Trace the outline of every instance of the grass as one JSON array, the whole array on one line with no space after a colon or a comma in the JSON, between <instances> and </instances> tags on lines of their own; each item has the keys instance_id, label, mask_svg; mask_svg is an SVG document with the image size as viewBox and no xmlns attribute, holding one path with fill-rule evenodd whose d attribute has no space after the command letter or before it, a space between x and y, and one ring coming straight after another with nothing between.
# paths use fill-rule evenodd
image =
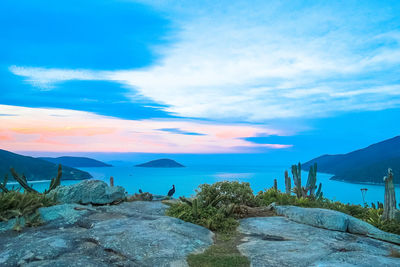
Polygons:
<instances>
[{"instance_id":1,"label":"grass","mask_svg":"<svg viewBox=\"0 0 400 267\"><path fill-rule=\"evenodd\" d=\"M233 231L229 233L216 233L215 238L215 243L202 253L200 254L192 254L188 256L187 261L190 267L232 267L230 266L245 267L250 266L250 263L246 256L241 255L237 247L241 242L242 236L238 231Z\"/></svg>"},{"instance_id":2,"label":"grass","mask_svg":"<svg viewBox=\"0 0 400 267\"><path fill-rule=\"evenodd\" d=\"M392 248L390 251L389 257L391 257L400 258L400 251Z\"/></svg>"}]
</instances>

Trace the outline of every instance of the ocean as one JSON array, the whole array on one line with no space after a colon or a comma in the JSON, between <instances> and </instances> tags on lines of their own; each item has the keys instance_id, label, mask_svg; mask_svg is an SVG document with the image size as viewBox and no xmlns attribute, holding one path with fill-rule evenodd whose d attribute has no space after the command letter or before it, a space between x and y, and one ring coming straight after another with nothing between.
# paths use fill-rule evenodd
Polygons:
<instances>
[{"instance_id":1,"label":"ocean","mask_svg":"<svg viewBox=\"0 0 400 267\"><path fill-rule=\"evenodd\" d=\"M129 194L137 193L139 189L154 194L166 195L173 184L177 187L174 197L185 196L189 197L195 194L195 190L200 184L209 183L209 184L220 181L235 181L248 182L255 193L272 187L275 178L278 182L278 188L283 191L285 190L284 179L284 171L288 170L291 177L290 166L277 164L263 165L248 165L228 164L222 165L198 163L182 168L147 168L133 167L137 163L127 162L119 162L113 167L81 168L80 169L88 172L96 179L102 180L109 183L109 178L113 176L115 185L123 186ZM332 200L336 200L345 203L362 204L363 200L361 192L361 188L366 188L367 192L365 196L365 201L370 205L371 202L384 201L384 185L375 185L355 184L331 180L329 178L333 175L321 173L317 174L317 183L321 182L324 196ZM49 183L47 180L33 183L34 188L41 191L48 187ZM308 172L302 171L302 177L303 183L306 183ZM62 181L62 185L69 185L79 181ZM396 195L399 201L400 190L397 186Z\"/></svg>"}]
</instances>

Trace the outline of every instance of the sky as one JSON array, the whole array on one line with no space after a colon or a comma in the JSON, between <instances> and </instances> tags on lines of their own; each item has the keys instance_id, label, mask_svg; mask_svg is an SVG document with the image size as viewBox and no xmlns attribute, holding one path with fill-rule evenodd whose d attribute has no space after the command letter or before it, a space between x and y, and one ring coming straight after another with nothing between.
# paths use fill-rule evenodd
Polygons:
<instances>
[{"instance_id":1,"label":"sky","mask_svg":"<svg viewBox=\"0 0 400 267\"><path fill-rule=\"evenodd\" d=\"M141 1L117 0L57 1L1 0L0 8L0 148L13 151L58 152L63 153L84 152L199 153L297 153L305 157L347 152L398 135L400 131L400 1L228 1Z\"/></svg>"}]
</instances>

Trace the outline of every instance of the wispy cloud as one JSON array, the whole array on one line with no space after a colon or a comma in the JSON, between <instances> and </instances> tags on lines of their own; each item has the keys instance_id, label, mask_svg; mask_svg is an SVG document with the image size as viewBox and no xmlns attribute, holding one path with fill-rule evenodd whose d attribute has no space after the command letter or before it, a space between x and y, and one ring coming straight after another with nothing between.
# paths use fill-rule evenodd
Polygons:
<instances>
[{"instance_id":1,"label":"wispy cloud","mask_svg":"<svg viewBox=\"0 0 400 267\"><path fill-rule=\"evenodd\" d=\"M220 153L258 151L268 149L282 149L290 146L276 143L264 144L256 144L243 138L264 135L280 135L286 133L279 129L274 129L264 126L257 126L246 124L226 124L192 120L168 120L164 119L140 120L124 120L112 117L101 116L94 113L61 109L30 108L14 106L0 105L0 111L18 115L18 117L12 116L3 117L0 126L0 148L12 150L52 151L121 152L146 152L169 153Z\"/></svg>"},{"instance_id":2,"label":"wispy cloud","mask_svg":"<svg viewBox=\"0 0 400 267\"><path fill-rule=\"evenodd\" d=\"M168 132L177 134L188 135L194 135L201 136L206 134L202 133L192 132L187 131L177 128L165 128L161 129L157 129L161 131Z\"/></svg>"},{"instance_id":3,"label":"wispy cloud","mask_svg":"<svg viewBox=\"0 0 400 267\"><path fill-rule=\"evenodd\" d=\"M173 22L176 28L173 35L167 37L174 41L166 47L156 47L155 52L161 55L160 60L146 69L95 72L88 70L68 70L22 67L14 67L10 69L13 73L26 77L27 81L42 88L50 88L55 83L71 79L92 80L104 79L121 83L132 88L132 94L127 96L133 100L139 97L145 97L165 106L164 110L178 116L219 120L232 119L253 122L260 122L276 118L317 117L357 110L377 110L400 106L399 68L400 58L400 31L391 25L399 25L398 6L388 8L375 2L363 5L351 3L324 3L306 4L300 1L287 2L275 1L238 2L220 3L209 2L207 6L185 3L181 3L178 7L168 1L151 1L153 5L166 14Z\"/></svg>"}]
</instances>

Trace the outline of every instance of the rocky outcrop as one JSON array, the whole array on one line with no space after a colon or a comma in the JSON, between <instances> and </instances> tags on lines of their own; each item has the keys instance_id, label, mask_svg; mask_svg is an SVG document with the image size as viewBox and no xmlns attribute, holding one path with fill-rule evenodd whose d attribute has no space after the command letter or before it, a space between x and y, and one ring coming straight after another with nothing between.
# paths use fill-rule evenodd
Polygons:
<instances>
[{"instance_id":1,"label":"rocky outcrop","mask_svg":"<svg viewBox=\"0 0 400 267\"><path fill-rule=\"evenodd\" d=\"M400 244L400 236L382 231L371 225L363 221L343 213L337 211L317 208L304 208L293 206L275 206L276 214L284 216L293 221L325 229L364 235L381 240L390 242Z\"/></svg>"},{"instance_id":2,"label":"rocky outcrop","mask_svg":"<svg viewBox=\"0 0 400 267\"><path fill-rule=\"evenodd\" d=\"M0 232L0 266L71 266L71 263L75 266L187 266L186 256L191 253L203 250L213 243L213 234L205 228L173 218L164 216L166 206L158 202L125 202L119 205L103 206L83 206L75 204L67 204L39 209L45 223L42 227L30 228L24 228L23 232L18 234L13 231Z\"/></svg>"},{"instance_id":3,"label":"rocky outcrop","mask_svg":"<svg viewBox=\"0 0 400 267\"><path fill-rule=\"evenodd\" d=\"M400 250L400 246L362 236L338 231L331 231L321 228L295 222L283 217L259 217L257 218L248 218L240 221L239 231L244 235L243 243L238 246L241 253L249 258L252 266L340 266L400 266L400 259L389 257L391 249Z\"/></svg>"},{"instance_id":4,"label":"rocky outcrop","mask_svg":"<svg viewBox=\"0 0 400 267\"><path fill-rule=\"evenodd\" d=\"M57 200L62 203L70 203L89 204L93 204L102 205L120 201L125 198L125 189L120 186L109 187L105 182L97 180L87 180L79 183L67 186L60 186L50 192L48 196L52 196L56 195Z\"/></svg>"}]
</instances>

